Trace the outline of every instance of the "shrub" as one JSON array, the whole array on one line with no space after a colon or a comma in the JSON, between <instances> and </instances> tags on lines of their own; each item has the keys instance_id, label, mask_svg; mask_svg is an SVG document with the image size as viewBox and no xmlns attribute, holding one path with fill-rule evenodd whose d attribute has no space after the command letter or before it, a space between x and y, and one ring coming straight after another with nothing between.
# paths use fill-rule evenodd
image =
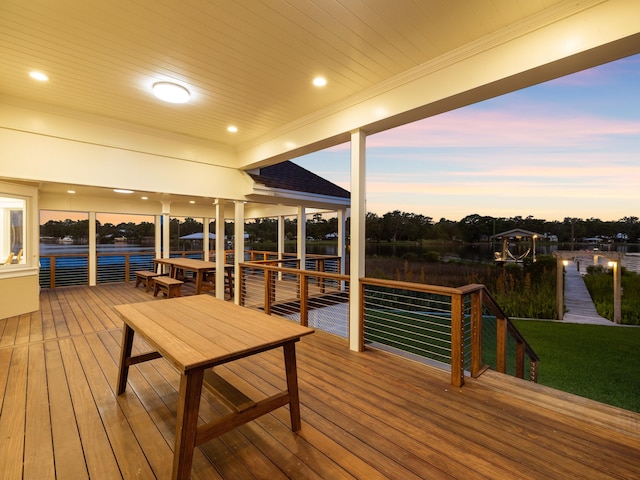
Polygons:
<instances>
[{"instance_id":1,"label":"shrub","mask_svg":"<svg viewBox=\"0 0 640 480\"><path fill-rule=\"evenodd\" d=\"M427 251L423 256L424 260L429 263L436 263L440 260L440 256L439 252L435 251Z\"/></svg>"}]
</instances>

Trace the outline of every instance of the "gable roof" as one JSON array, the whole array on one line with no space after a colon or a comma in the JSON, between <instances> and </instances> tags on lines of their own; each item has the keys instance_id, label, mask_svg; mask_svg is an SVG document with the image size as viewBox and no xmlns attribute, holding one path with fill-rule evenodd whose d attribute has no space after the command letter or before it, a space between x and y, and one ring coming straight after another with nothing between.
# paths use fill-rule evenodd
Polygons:
<instances>
[{"instance_id":1,"label":"gable roof","mask_svg":"<svg viewBox=\"0 0 640 480\"><path fill-rule=\"evenodd\" d=\"M534 232L518 228L510 230L493 235L493 238L507 238L516 237L531 238L535 237L542 238L544 235Z\"/></svg>"},{"instance_id":2,"label":"gable roof","mask_svg":"<svg viewBox=\"0 0 640 480\"><path fill-rule=\"evenodd\" d=\"M258 173L248 172L254 181L270 188L286 190L330 196L340 198L350 198L350 193L343 188L290 161L286 161L281 163L266 167L259 168Z\"/></svg>"}]
</instances>

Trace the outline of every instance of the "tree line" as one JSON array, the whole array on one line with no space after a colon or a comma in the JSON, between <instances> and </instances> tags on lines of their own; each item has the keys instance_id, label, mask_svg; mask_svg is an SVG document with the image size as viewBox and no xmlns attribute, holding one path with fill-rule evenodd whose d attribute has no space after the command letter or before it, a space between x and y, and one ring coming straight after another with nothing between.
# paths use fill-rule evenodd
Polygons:
<instances>
[{"instance_id":1,"label":"tree line","mask_svg":"<svg viewBox=\"0 0 640 480\"><path fill-rule=\"evenodd\" d=\"M568 217L561 221L549 221L531 216L501 217L484 216L477 214L468 215L458 222L442 218L435 223L431 217L395 210L380 216L371 212L366 215L366 235L368 240L382 242L429 240L475 242L488 241L492 235L517 228L531 231L542 235L553 236L561 243L578 242L588 238L600 238L603 242L640 243L640 221L637 216L624 217L616 221L603 221L597 218L587 219ZM96 230L99 243L113 243L117 238L126 237L129 243L144 243L154 237L155 225L149 222L111 224L97 222ZM78 240L88 237L88 220L73 221L68 219L63 221L50 220L41 226L40 236L60 238L68 236ZM249 242L277 242L277 218L264 218L245 222L245 229ZM307 219L306 232L307 239L322 240L334 238L338 230L338 221L336 217L325 218L319 213ZM203 231L202 221L191 217L184 219L170 218L170 236L175 243L182 236ZM285 237L290 240L297 237L297 218L286 217L284 223ZM233 222L225 222L225 232L228 239L232 238L234 230ZM215 232L215 221L210 223L210 232ZM350 219L346 221L347 236L349 231Z\"/></svg>"}]
</instances>

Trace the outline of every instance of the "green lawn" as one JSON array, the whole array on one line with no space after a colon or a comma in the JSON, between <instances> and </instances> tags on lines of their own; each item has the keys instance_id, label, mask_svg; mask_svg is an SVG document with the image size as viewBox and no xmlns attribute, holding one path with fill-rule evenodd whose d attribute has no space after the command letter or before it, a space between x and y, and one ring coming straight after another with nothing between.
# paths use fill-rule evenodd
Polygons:
<instances>
[{"instance_id":1,"label":"green lawn","mask_svg":"<svg viewBox=\"0 0 640 480\"><path fill-rule=\"evenodd\" d=\"M539 366L539 383L544 385L640 413L640 328L558 323L541 321L519 320L513 322L541 358Z\"/></svg>"}]
</instances>

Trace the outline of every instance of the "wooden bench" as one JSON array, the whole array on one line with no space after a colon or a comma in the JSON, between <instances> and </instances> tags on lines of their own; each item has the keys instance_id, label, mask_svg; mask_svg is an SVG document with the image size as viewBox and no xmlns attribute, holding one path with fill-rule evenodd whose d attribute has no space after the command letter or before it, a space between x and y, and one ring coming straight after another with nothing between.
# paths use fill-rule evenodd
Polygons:
<instances>
[{"instance_id":1,"label":"wooden bench","mask_svg":"<svg viewBox=\"0 0 640 480\"><path fill-rule=\"evenodd\" d=\"M154 278L154 296L157 296L160 291L169 298L177 297L181 297L181 287L184 282L170 277L164 276L158 276Z\"/></svg>"},{"instance_id":2,"label":"wooden bench","mask_svg":"<svg viewBox=\"0 0 640 480\"><path fill-rule=\"evenodd\" d=\"M233 281L233 269L225 267L225 289L227 289L231 298L234 296L233 291L234 282ZM211 287L215 293L215 285L216 281L215 276L215 271L213 272L206 272L204 281L211 284Z\"/></svg>"},{"instance_id":3,"label":"wooden bench","mask_svg":"<svg viewBox=\"0 0 640 480\"><path fill-rule=\"evenodd\" d=\"M136 280L135 285L136 288L141 284L145 286L146 292L150 291L153 284L152 280L156 277L160 276L161 274L151 271L135 271Z\"/></svg>"}]
</instances>

